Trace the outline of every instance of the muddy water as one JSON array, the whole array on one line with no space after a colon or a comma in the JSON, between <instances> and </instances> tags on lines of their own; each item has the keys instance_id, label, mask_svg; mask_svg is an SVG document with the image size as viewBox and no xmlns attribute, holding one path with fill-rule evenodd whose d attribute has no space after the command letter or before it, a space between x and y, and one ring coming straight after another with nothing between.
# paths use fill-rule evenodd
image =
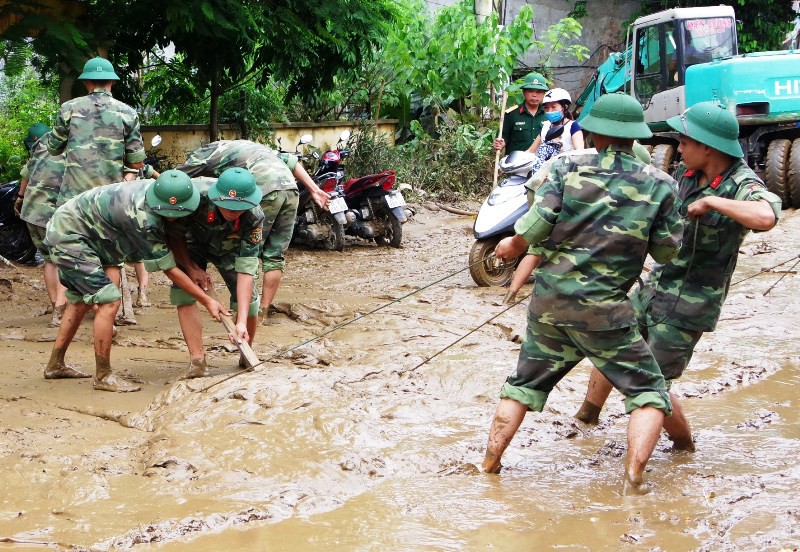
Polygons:
<instances>
[{"instance_id":1,"label":"muddy water","mask_svg":"<svg viewBox=\"0 0 800 552\"><path fill-rule=\"evenodd\" d=\"M38 313L44 304L38 269L1 269L0 421L0 549L40 547L43 542L81 549L250 550L452 550L558 548L574 550L639 549L686 550L792 549L800 545L800 440L797 297L800 285L792 272L764 298L762 294L781 274L768 273L733 287L719 330L701 341L689 372L678 384L698 440L696 454L674 453L662 437L646 474L655 491L645 497L627 498L619 495L626 423L620 395L613 395L598 427L586 427L571 418L582 398L589 367L581 365L555 391L543 415L530 414L506 454L500 477L477 473L499 387L514 364L524 326L524 305L510 310L426 363L420 364L501 310L502 290L475 288L466 272L389 305L395 299L464 267L471 240L469 219L422 210L405 228L404 249L392 251L353 241L342 254L292 249L287 273L276 301L279 310L260 331L254 348L264 359L385 304L379 311L274 360L254 374L242 374L204 390L236 370L237 355L226 350L220 326L205 324L210 361L217 376L188 382L175 381L186 365L186 354L163 278L152 286L154 305L138 314L139 325L121 328L113 354L114 369L145 381L142 393L122 395L95 392L88 381L45 381L40 376L55 334ZM779 229L749 238L735 280L798 255L796 240L800 219L789 212ZM86 322L67 358L90 369L93 362L90 327Z\"/></svg>"}]
</instances>

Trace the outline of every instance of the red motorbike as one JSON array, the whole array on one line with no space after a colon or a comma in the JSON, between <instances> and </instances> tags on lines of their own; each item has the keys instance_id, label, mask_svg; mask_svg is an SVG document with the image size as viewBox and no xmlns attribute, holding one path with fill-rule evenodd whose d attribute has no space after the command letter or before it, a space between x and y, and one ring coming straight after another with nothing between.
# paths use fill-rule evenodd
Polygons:
<instances>
[{"instance_id":1,"label":"red motorbike","mask_svg":"<svg viewBox=\"0 0 800 552\"><path fill-rule=\"evenodd\" d=\"M400 247L402 239L402 225L408 220L404 208L406 203L401 192L394 189L395 179L395 172L391 170L346 180L342 161L350 154L350 150L344 148L350 136L350 131L343 131L335 148L324 153L319 159L319 166L313 177L321 188L334 184L334 188L342 192L348 208L346 213L347 223L345 234L369 240L373 240L380 246L388 245L396 248Z\"/></svg>"}]
</instances>

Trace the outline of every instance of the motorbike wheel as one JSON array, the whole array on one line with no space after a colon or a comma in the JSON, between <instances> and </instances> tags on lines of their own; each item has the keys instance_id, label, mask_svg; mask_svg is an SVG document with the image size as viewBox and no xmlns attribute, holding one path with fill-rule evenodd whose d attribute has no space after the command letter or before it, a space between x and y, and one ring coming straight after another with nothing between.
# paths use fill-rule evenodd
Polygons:
<instances>
[{"instance_id":1,"label":"motorbike wheel","mask_svg":"<svg viewBox=\"0 0 800 552\"><path fill-rule=\"evenodd\" d=\"M512 262L503 263L498 266L496 265L497 261L493 258L488 258L492 253L499 242L504 236L496 236L476 241L471 248L469 255L469 271L472 278L477 285L482 287L499 286L506 286L511 280L515 270L522 256L519 257Z\"/></svg>"},{"instance_id":2,"label":"motorbike wheel","mask_svg":"<svg viewBox=\"0 0 800 552\"><path fill-rule=\"evenodd\" d=\"M324 224L330 227L331 231L327 239L322 242L324 249L331 251L343 251L344 245L344 228L335 218L331 213L326 211L322 215L320 220Z\"/></svg>"},{"instance_id":3,"label":"motorbike wheel","mask_svg":"<svg viewBox=\"0 0 800 552\"><path fill-rule=\"evenodd\" d=\"M378 246L390 246L395 248L399 248L402 240L402 224L392 213L385 213L381 215L384 228L384 235L373 238Z\"/></svg>"}]
</instances>

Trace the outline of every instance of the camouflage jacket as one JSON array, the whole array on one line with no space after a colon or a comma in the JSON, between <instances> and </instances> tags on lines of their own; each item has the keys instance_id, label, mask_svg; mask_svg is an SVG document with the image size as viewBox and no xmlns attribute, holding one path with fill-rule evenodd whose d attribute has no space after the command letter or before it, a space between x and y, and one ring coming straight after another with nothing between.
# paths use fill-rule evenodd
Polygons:
<instances>
[{"instance_id":1,"label":"camouflage jacket","mask_svg":"<svg viewBox=\"0 0 800 552\"><path fill-rule=\"evenodd\" d=\"M47 151L46 142L48 135L46 134L36 142L31 150L31 156L28 162L21 172L21 178L28 181L22 206L20 218L25 221L36 226L45 227L55 211L64 172L64 155L52 156Z\"/></svg>"},{"instance_id":2,"label":"camouflage jacket","mask_svg":"<svg viewBox=\"0 0 800 552\"><path fill-rule=\"evenodd\" d=\"M298 190L293 171L298 159L292 155L276 153L264 145L245 140L222 140L205 145L193 151L185 162L176 168L192 176L200 176L217 177L225 170L232 167L245 168L253 174L260 189L265 197L271 192L278 190Z\"/></svg>"},{"instance_id":3,"label":"camouflage jacket","mask_svg":"<svg viewBox=\"0 0 800 552\"><path fill-rule=\"evenodd\" d=\"M682 231L682 224L675 205L675 183L667 174L638 160L629 148L611 146L597 153L574 154L554 162L548 178L536 192L530 211L516 222L515 231L531 245L541 245L543 257L535 272L533 294L529 309L531 316L543 323L591 331L622 328L636 324L633 309L627 293L640 275L647 253L664 263L677 253Z\"/></svg>"},{"instance_id":4,"label":"camouflage jacket","mask_svg":"<svg viewBox=\"0 0 800 552\"><path fill-rule=\"evenodd\" d=\"M227 255L235 255L234 268L236 272L257 275L264 222L264 214L261 207L257 206L243 213L236 221L230 222L224 219L214 204L208 200L208 190L216 179L199 177L192 179L194 185L200 191L201 197L198 209L191 215L167 223L167 234L172 235L184 235L189 243L202 244L203 251L212 257L220 258Z\"/></svg>"},{"instance_id":5,"label":"camouflage jacket","mask_svg":"<svg viewBox=\"0 0 800 552\"><path fill-rule=\"evenodd\" d=\"M127 260L143 259L146 270L151 272L170 269L176 266L173 255L166 245L164 227L165 220L148 207L145 200L146 189L154 180L137 180L130 182L123 182L96 188L78 195L57 209L49 223L46 236L46 243L78 258L84 257L86 249L94 251L105 265L115 265Z\"/></svg>"},{"instance_id":6,"label":"camouflage jacket","mask_svg":"<svg viewBox=\"0 0 800 552\"><path fill-rule=\"evenodd\" d=\"M749 230L733 219L712 210L700 218L699 223L687 223L684 231L683 245L677 257L664 265L656 267L648 276L647 282L639 294L644 305L650 304L648 323L663 322L686 329L700 331L713 331L719 318L737 261L739 247ZM698 175L681 165L675 173L679 183L677 204L681 215L686 216L689 204L707 196L717 196L731 199L749 201L765 200L770 203L777 220L780 216L781 200L766 189L765 185L743 161L739 160L732 165L715 187L708 185L698 186Z\"/></svg>"},{"instance_id":7,"label":"camouflage jacket","mask_svg":"<svg viewBox=\"0 0 800 552\"><path fill-rule=\"evenodd\" d=\"M133 108L113 98L109 92L99 89L87 95L71 100L62 105L47 144L49 152L53 155L64 153L66 165L58 205L83 192L99 186L123 181L123 164L139 163L146 158L141 135L138 115Z\"/></svg>"}]
</instances>

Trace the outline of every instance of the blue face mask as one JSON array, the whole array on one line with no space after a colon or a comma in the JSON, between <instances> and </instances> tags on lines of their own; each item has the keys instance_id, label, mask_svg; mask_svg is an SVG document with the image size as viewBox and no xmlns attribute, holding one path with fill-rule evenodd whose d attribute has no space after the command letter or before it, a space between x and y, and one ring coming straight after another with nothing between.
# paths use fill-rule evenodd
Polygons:
<instances>
[{"instance_id":1,"label":"blue face mask","mask_svg":"<svg viewBox=\"0 0 800 552\"><path fill-rule=\"evenodd\" d=\"M545 115L548 120L552 123L556 123L560 121L563 117L563 112L561 111L555 111L551 112L545 112Z\"/></svg>"}]
</instances>

